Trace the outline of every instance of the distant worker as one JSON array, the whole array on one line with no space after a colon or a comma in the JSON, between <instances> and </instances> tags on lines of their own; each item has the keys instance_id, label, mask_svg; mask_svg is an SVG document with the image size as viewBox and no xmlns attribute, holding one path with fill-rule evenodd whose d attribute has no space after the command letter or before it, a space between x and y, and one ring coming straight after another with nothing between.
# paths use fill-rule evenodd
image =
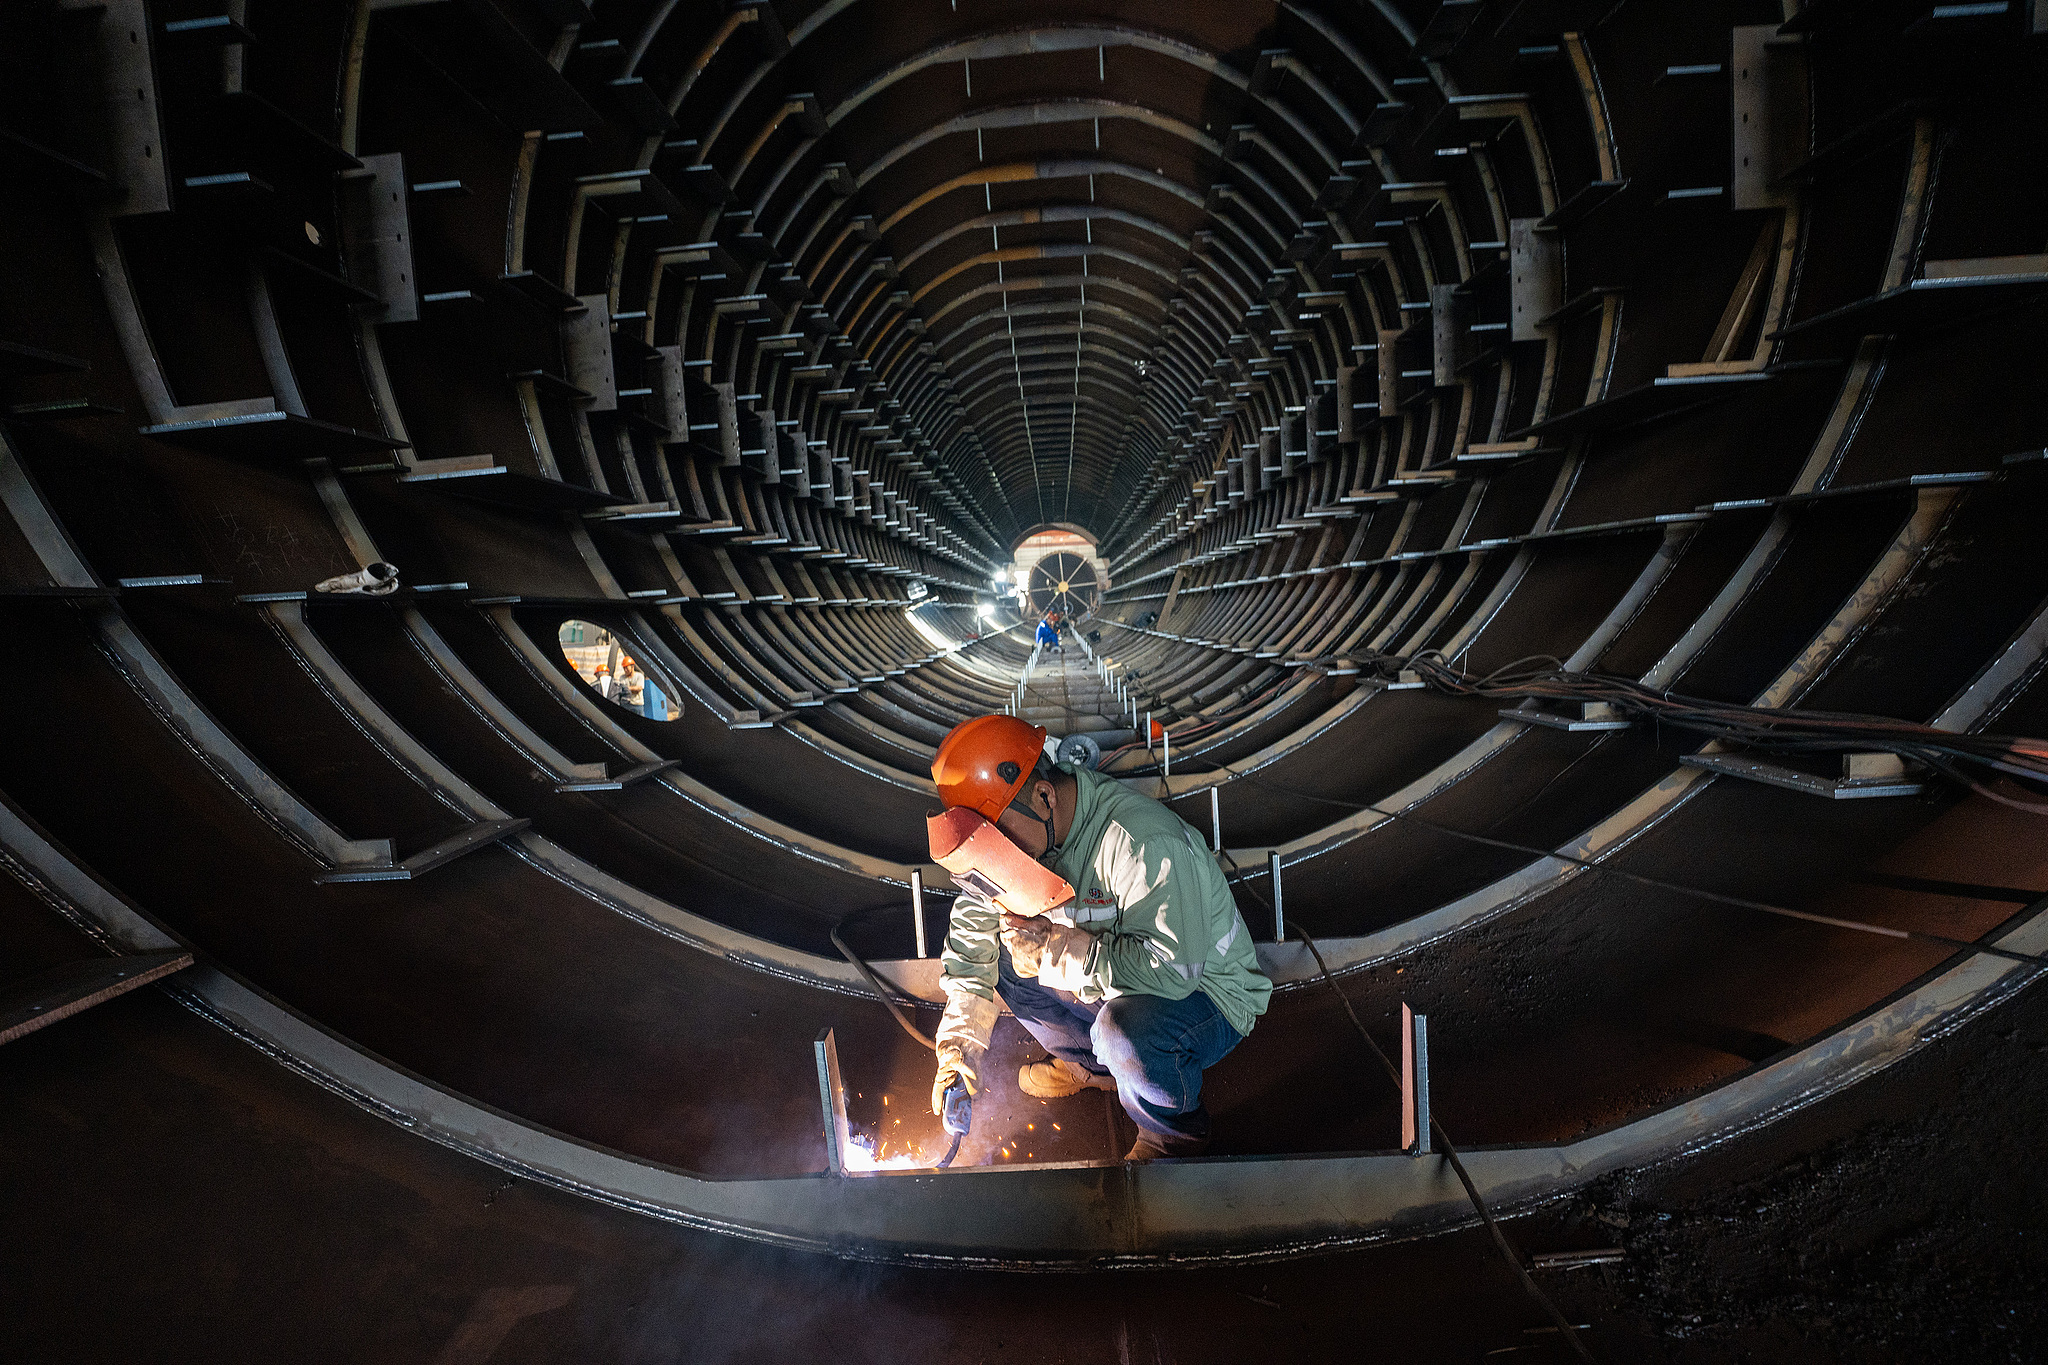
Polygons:
<instances>
[{"instance_id":1,"label":"distant worker","mask_svg":"<svg viewBox=\"0 0 2048 1365\"><path fill-rule=\"evenodd\" d=\"M1050 615L1039 622L1035 632L1035 644L1041 649L1061 650L1061 645L1057 630Z\"/></svg>"},{"instance_id":2,"label":"distant worker","mask_svg":"<svg viewBox=\"0 0 2048 1365\"><path fill-rule=\"evenodd\" d=\"M614 695L615 683L607 664L598 664L595 671L596 677L594 685L600 696L608 700L612 699Z\"/></svg>"},{"instance_id":3,"label":"distant worker","mask_svg":"<svg viewBox=\"0 0 2048 1365\"><path fill-rule=\"evenodd\" d=\"M1125 1160L1198 1155L1210 1145L1210 1119L1201 1099L1202 1074L1248 1035L1272 993L1227 883L1201 836L1166 807L1088 768L1050 761L1044 750L1046 731L1014 717L988 714L957 725L940 744L931 769L946 811L931 820L932 852L960 887L941 959L946 1003L938 1034L934 1113L956 1078L975 1094L987 1085L983 1062L1001 1000L1051 1056L1020 1068L1018 1088L1039 1099L1058 1099L1091 1088L1114 1092L1139 1133Z\"/></svg>"}]
</instances>

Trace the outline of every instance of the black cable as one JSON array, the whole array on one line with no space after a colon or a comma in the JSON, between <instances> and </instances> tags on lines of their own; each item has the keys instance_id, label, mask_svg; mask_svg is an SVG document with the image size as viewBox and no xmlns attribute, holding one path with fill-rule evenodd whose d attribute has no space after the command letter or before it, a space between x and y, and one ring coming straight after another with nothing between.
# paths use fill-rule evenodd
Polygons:
<instances>
[{"instance_id":1,"label":"black cable","mask_svg":"<svg viewBox=\"0 0 2048 1365\"><path fill-rule=\"evenodd\" d=\"M844 917L829 930L831 940L840 953L860 972L905 1032L926 1048L936 1051L937 1044L918 1030L893 997L888 988L866 962L851 949L840 936L839 927L864 911L854 911Z\"/></svg>"},{"instance_id":2,"label":"black cable","mask_svg":"<svg viewBox=\"0 0 2048 1365\"><path fill-rule=\"evenodd\" d=\"M1802 710L1723 703L1655 689L1630 678L1568 670L1553 656L1536 656L1508 663L1482 676L1456 669L1439 652L1429 651L1406 658L1372 654L1361 664L1384 676L1407 671L1434 689L1452 695L1605 702L1621 710L1747 745L1798 752L1832 752L1874 748L1925 762L1965 785L1977 784L1939 762L1943 758L1979 763L2017 777L2048 781L2048 743L2019 736L1957 734L1916 722L1866 714ZM2043 812L2048 808L2021 806Z\"/></svg>"},{"instance_id":3,"label":"black cable","mask_svg":"<svg viewBox=\"0 0 2048 1365\"><path fill-rule=\"evenodd\" d=\"M1911 722L1852 713L1791 711L1717 703L1660 692L1628 678L1568 671L1555 656L1529 656L1477 676L1455 669L1440 653L1432 651L1408 657L1369 654L1364 665L1394 676L1406 670L1437 690L1453 695L1592 699L1643 713L1656 721L1760 747L1799 752L1879 749L1918 760L1942 776L1996 802L2033 813L2048 814L2048 804L2004 796L1955 768L1955 758L1981 763L2012 776L2048 780L2048 743L2021 737L1954 734ZM1403 812L1296 791L1249 773L1236 773L1242 779L1286 795L1417 824L1454 838L1543 858L1550 858L1655 888L1760 912L1875 935L1927 943L2046 966L2048 958L1948 936L1893 928L1782 907L1650 877L1559 852L1467 833ZM2040 760L2038 771L2026 760ZM1122 776L1144 776L1142 769Z\"/></svg>"},{"instance_id":4,"label":"black cable","mask_svg":"<svg viewBox=\"0 0 2048 1365\"><path fill-rule=\"evenodd\" d=\"M1466 1169L1457 1150L1434 1111L1429 1123L1446 1159L1525 1293L1545 1312L1579 1358L1590 1363L1595 1359L1578 1335L1576 1329L1529 1275L1523 1256L1508 1239ZM1296 920L1290 927L1314 956L1322 982L1336 994L1351 1023L1398 1091L1404 1088L1402 1074L1359 1019L1349 999L1330 972L1315 941Z\"/></svg>"},{"instance_id":5,"label":"black cable","mask_svg":"<svg viewBox=\"0 0 2048 1365\"><path fill-rule=\"evenodd\" d=\"M2048 957L2007 949L1995 945L1913 930L1905 930L1779 906L1656 878L1557 851L1458 830L1406 812L1390 811L1369 803L1350 802L1297 791L1248 773L1239 773L1241 780L1293 797L1409 822L1456 839L1540 858L1552 859L1654 888L1764 913L1885 937L1936 944L1957 951L1977 952L2038 966L2048 966Z\"/></svg>"},{"instance_id":6,"label":"black cable","mask_svg":"<svg viewBox=\"0 0 2048 1365\"><path fill-rule=\"evenodd\" d=\"M2048 814L2048 802L2006 796L1958 770L1956 763L1978 764L2014 778L2048 783L2048 741L2021 736L1960 734L1893 717L1730 704L1668 692L1625 677L1569 670L1555 656L1533 656L1513 661L1480 675L1459 669L1436 650L1405 657L1367 652L1297 661L1297 665L1319 670L1341 661L1384 681L1398 680L1404 673L1441 694L1506 700L1604 703L1623 713L1745 746L1780 752L1884 751L1923 764L1944 777L1994 801L2037 814ZM1229 723L1271 695L1272 689L1213 717L1205 717L1183 734L1184 744Z\"/></svg>"}]
</instances>

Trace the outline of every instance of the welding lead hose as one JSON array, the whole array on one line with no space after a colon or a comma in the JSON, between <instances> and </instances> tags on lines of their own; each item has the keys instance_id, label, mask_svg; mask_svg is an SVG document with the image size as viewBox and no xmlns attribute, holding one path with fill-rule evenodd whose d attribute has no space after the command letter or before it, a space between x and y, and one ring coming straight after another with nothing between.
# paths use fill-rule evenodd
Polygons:
<instances>
[{"instance_id":1,"label":"welding lead hose","mask_svg":"<svg viewBox=\"0 0 2048 1365\"><path fill-rule=\"evenodd\" d=\"M1579 1359L1595 1365L1595 1360L1572 1324L1531 1277L1522 1256L1509 1241L1467 1171L1457 1150L1433 1112L1429 1123L1447 1161L1461 1183L1468 1198L1480 1216L1502 1256L1516 1276L1523 1290L1545 1313ZM1316 943L1298 924L1288 926L1308 948L1317 965L1322 982L1336 994L1354 1028L1397 1087L1402 1085L1401 1073L1359 1019L1349 999L1331 975Z\"/></svg>"},{"instance_id":2,"label":"welding lead hose","mask_svg":"<svg viewBox=\"0 0 2048 1365\"><path fill-rule=\"evenodd\" d=\"M936 1051L936 1042L918 1031L911 1019L899 1005L887 986L862 958L855 953L840 936L839 927L836 923L829 931L831 940L838 950L862 975L905 1032L927 1049Z\"/></svg>"},{"instance_id":3,"label":"welding lead hose","mask_svg":"<svg viewBox=\"0 0 2048 1365\"><path fill-rule=\"evenodd\" d=\"M1432 1111L1429 1125L1444 1155L1502 1255L1528 1297L1542 1309L1578 1358L1595 1365L1595 1359L1578 1335L1577 1330L1529 1275L1524 1259L1507 1238L1468 1173L1457 1150L1437 1116ZM1286 928L1306 946L1316 963L1321 982L1336 994L1351 1024L1397 1089L1404 1088L1401 1072L1364 1026L1346 994L1333 977L1314 939L1295 921ZM1249 885L1245 891L1271 908ZM1225 850L1222 855L1236 868L1235 860Z\"/></svg>"},{"instance_id":4,"label":"welding lead hose","mask_svg":"<svg viewBox=\"0 0 2048 1365\"><path fill-rule=\"evenodd\" d=\"M936 1051L936 1043L916 1029L910 1018L897 1003L884 982L842 939L836 923L829 931L830 939L838 950L862 975L905 1032L926 1048ZM956 1157L965 1134L968 1120L964 1116L971 1113L970 1102L963 1083L956 1081L947 1093L946 1115L941 1116L952 1136L947 1151L941 1159L934 1163L935 1168L947 1168ZM960 1129L954 1132L950 1126L955 1110L952 1092L955 1088L962 1091L959 1111L962 1115Z\"/></svg>"},{"instance_id":5,"label":"welding lead hose","mask_svg":"<svg viewBox=\"0 0 2048 1365\"><path fill-rule=\"evenodd\" d=\"M1251 784L1304 800L1377 815L1417 826L1459 840L1571 865L1595 874L1603 875L1709 902L1780 917L1804 921L1875 936L1931 944L1957 952L1980 953L2038 967L2048 967L2048 957L2007 948L1980 940L1967 940L1920 930L1906 930L1766 903L1624 870L1608 863L1553 850L1489 837L1439 824L1406 811L1390 810L1372 804L1340 800L1290 788L1253 774L1240 772L1235 775ZM1242 872L1231 857L1233 872Z\"/></svg>"},{"instance_id":6,"label":"welding lead hose","mask_svg":"<svg viewBox=\"0 0 2048 1365\"><path fill-rule=\"evenodd\" d=\"M1723 703L1659 690L1625 677L1569 670L1554 656L1529 656L1478 675L1460 670L1435 650L1402 657L1367 651L1344 656L1352 672L1369 672L1383 682L1405 677L1446 696L1607 704L1625 716L1773 753L1837 753L1861 749L1889 753L1926 766L1943 778L1998 804L2048 816L2048 802L2002 792L1957 767L1960 762L1974 763L2023 782L2048 783L2048 740L2012 735L1962 734L1892 717ZM1228 710L1201 717L1179 735L1184 743L1205 738L1256 709L1289 683L1285 680ZM1320 672L1340 662L1338 655L1292 661L1290 665ZM1105 755L1104 763L1114 762L1135 749L1150 749L1143 738ZM1143 767L1122 772L1125 777L1146 775Z\"/></svg>"}]
</instances>

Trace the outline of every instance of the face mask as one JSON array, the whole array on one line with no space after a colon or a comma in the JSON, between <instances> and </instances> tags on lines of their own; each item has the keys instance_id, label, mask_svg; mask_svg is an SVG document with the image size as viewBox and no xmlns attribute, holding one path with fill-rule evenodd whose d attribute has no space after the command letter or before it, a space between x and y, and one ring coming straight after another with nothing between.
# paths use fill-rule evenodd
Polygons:
<instances>
[{"instance_id":1,"label":"face mask","mask_svg":"<svg viewBox=\"0 0 2048 1365\"><path fill-rule=\"evenodd\" d=\"M972 810L957 806L927 819L931 858L947 871L962 889L981 893L1007 913L1026 916L1040 915L1075 898L1075 888L1013 843L1000 829Z\"/></svg>"},{"instance_id":2,"label":"face mask","mask_svg":"<svg viewBox=\"0 0 2048 1365\"><path fill-rule=\"evenodd\" d=\"M1010 805L1009 809L1037 820L1042 825L1046 847L1037 857L1038 862L1049 865L1062 853L1062 846L1057 838L1054 821L1049 814L1037 810L1026 801L1021 792L1019 798Z\"/></svg>"}]
</instances>

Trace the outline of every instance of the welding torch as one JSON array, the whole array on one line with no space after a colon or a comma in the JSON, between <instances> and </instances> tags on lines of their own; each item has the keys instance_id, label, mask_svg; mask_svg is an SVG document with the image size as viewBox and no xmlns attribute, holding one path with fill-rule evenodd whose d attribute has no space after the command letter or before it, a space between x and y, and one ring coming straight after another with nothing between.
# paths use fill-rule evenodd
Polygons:
<instances>
[{"instance_id":1,"label":"welding torch","mask_svg":"<svg viewBox=\"0 0 2048 1365\"><path fill-rule=\"evenodd\" d=\"M963 1138L971 1128L972 1096L963 1080L955 1079L944 1092L942 1122L943 1130L952 1135L950 1144L943 1158L935 1163L935 1168L947 1168L956 1157Z\"/></svg>"}]
</instances>

